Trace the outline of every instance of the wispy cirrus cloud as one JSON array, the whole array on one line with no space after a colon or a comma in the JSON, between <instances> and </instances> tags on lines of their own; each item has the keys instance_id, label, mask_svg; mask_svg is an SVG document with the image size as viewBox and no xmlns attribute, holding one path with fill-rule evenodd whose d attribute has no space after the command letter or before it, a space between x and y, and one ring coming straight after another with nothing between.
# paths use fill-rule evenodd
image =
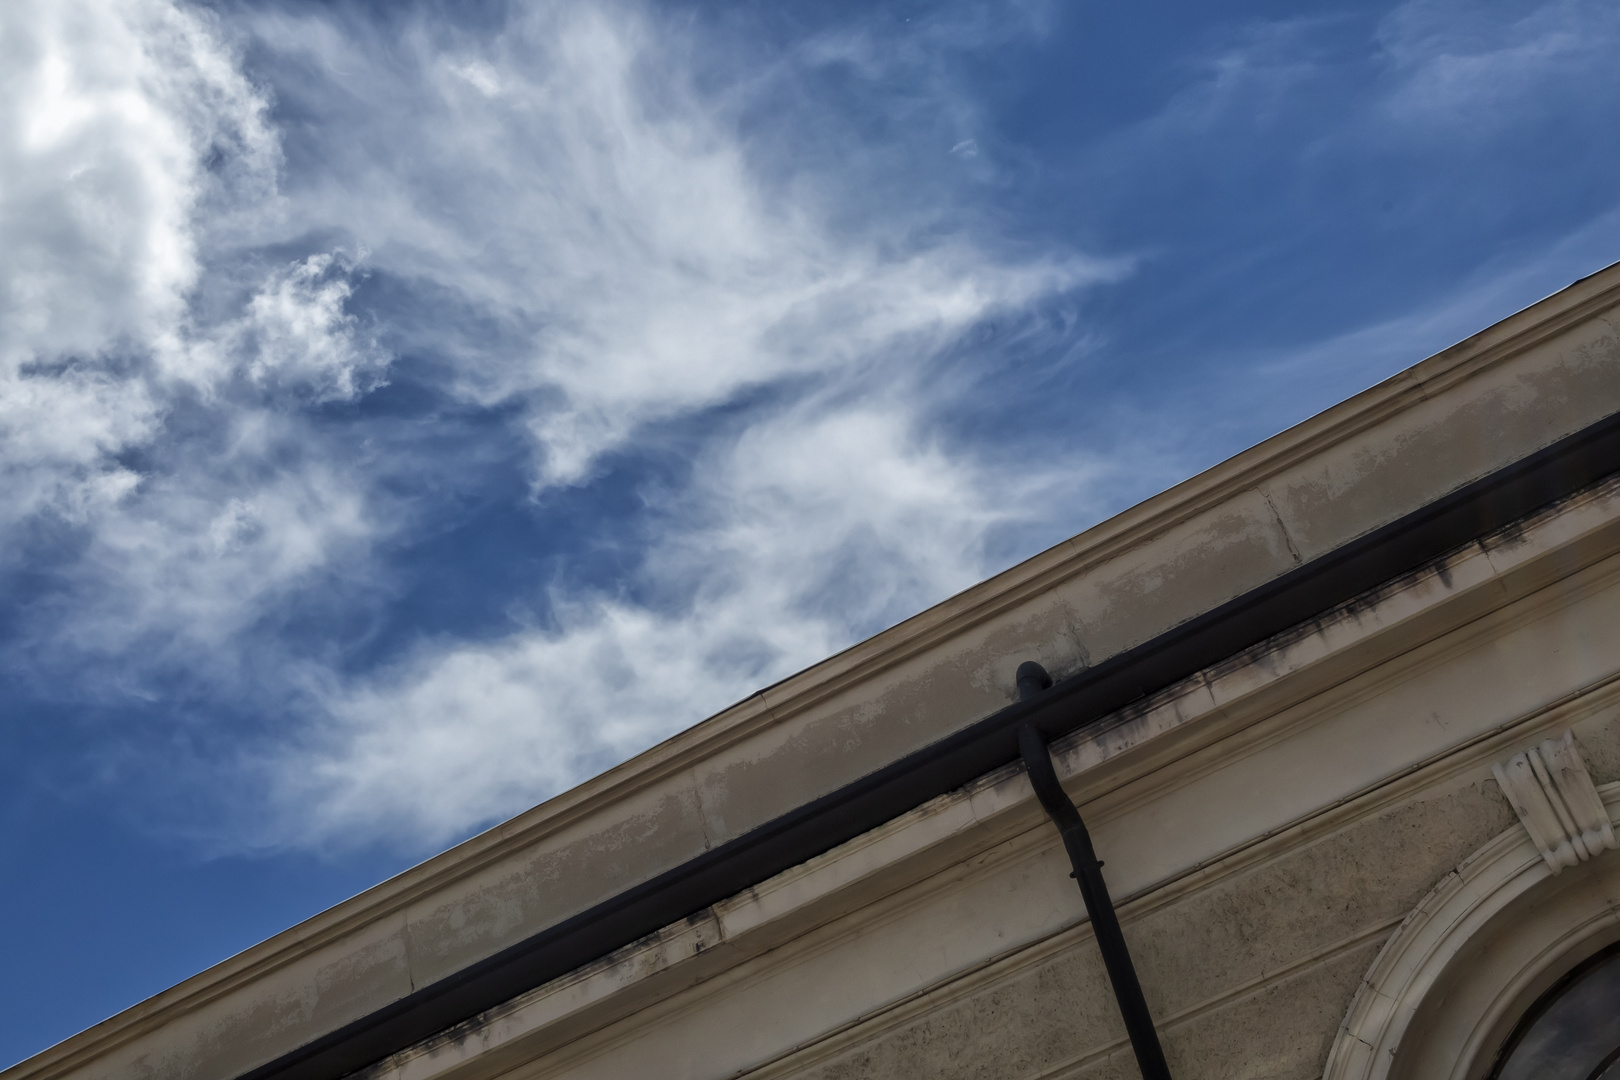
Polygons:
<instances>
[{"instance_id":1,"label":"wispy cirrus cloud","mask_svg":"<svg viewBox=\"0 0 1620 1080\"><path fill-rule=\"evenodd\" d=\"M1194 358L1152 384L1153 425L1101 389L1095 409L1020 400L1015 358L1084 352L1086 291L1139 273L1138 262L1081 254L1072 235L1030 229L1015 243L972 201L1013 167L982 103L960 88L950 57L1039 37L1053 22L1049 5L952 4L905 24L876 15L836 22L747 62L745 20L706 22L633 2L393 8L73 2L8 8L0 128L0 230L21 254L0 273L0 468L18 493L0 517L19 566L51 583L11 620L7 669L65 699L168 703L107 743L216 809L179 827L227 850L385 843L418 852L542 799L771 681L922 608L1098 515L1128 469L1137 496L1216 445ZM1476 25L1432 0L1416 0L1367 25L1377 58L1354 93L1320 20L1255 24L1207 49L1157 111L1097 142L1073 183L1103 208L1190 185L1188 149L1240 135L1266 152L1199 161L1211 176L1287 167L1321 188L1375 155L1422 155L1421 129L1486 112L1494 79L1556 96L1570 64L1588 69L1613 17L1575 0ZM1402 366L1425 339L1519 288L1488 274L1444 309L1294 350L1296 364L1251 348L1245 370L1284 378L1240 390L1246 407L1315 379ZM1112 452L1087 451L1075 432L1112 411ZM522 573L477 563L489 527ZM1002 419L994 438L963 427L989 401ZM1318 229L1314 203L1296 191L1274 201ZM1173 197L1154 214L1194 213L1197 203ZM824 104L872 93L863 113Z\"/></svg>"},{"instance_id":2,"label":"wispy cirrus cloud","mask_svg":"<svg viewBox=\"0 0 1620 1080\"><path fill-rule=\"evenodd\" d=\"M306 842L340 844L352 836L444 841L471 823L495 819L618 761L764 685L979 579L986 571L987 540L1000 528L1017 525L1054 496L1081 497L1099 467L1073 462L1062 482L1046 472L1020 477L963 460L930 441L908 409L870 402L847 406L811 399L781 411L700 457L692 485L672 494L668 528L648 554L635 583L654 595L638 602L612 592L559 588L550 596L556 626L516 633L489 644L438 643L371 677L334 688L324 704L335 721L276 768L274 795L283 812L278 822Z\"/></svg>"},{"instance_id":3,"label":"wispy cirrus cloud","mask_svg":"<svg viewBox=\"0 0 1620 1080\"><path fill-rule=\"evenodd\" d=\"M315 17L265 16L255 30L280 63L319 73L300 88L282 91L289 107L318 118L320 173L295 183L294 199L305 227L339 229L369 250L372 264L404 279L435 282L464 305L418 343L456 354L453 391L476 403L521 402L535 444L537 485L585 482L597 460L650 422L698 411L753 387L883 364L902 351L928 356L982 315L1120 272L1120 266L1076 258L1004 264L957 236L924 234L914 219L892 230L874 222L857 232L832 226L806 189L834 180L800 164L792 186L767 181L783 162L755 162L722 103L698 96L678 36L634 6L523 8L493 37L446 46L440 25L408 24L382 40L337 37ZM455 337L460 324L500 327L481 349ZM923 222L938 226L942 206Z\"/></svg>"},{"instance_id":4,"label":"wispy cirrus cloud","mask_svg":"<svg viewBox=\"0 0 1620 1080\"><path fill-rule=\"evenodd\" d=\"M1609 60L1620 37L1620 13L1611 5L1591 0L1564 0L1535 4L1503 3L1461 6L1454 0L1411 0L1394 8L1380 23L1375 36L1393 84L1386 102L1388 119L1397 126L1441 124L1461 134L1483 134L1524 121L1526 114L1547 109L1548 98L1591 99L1594 75L1602 82L1612 69Z\"/></svg>"},{"instance_id":5,"label":"wispy cirrus cloud","mask_svg":"<svg viewBox=\"0 0 1620 1080\"><path fill-rule=\"evenodd\" d=\"M274 149L259 99L196 19L165 4L65 5L24 3L10 6L0 44L0 230L6 250L0 269L0 466L9 483L4 515L12 522L48 510L78 521L127 495L138 478L119 461L119 454L152 438L160 423L163 391L157 386L183 351L187 295L199 270L191 222L217 183L202 164L211 147L229 144L247 171L271 169Z\"/></svg>"},{"instance_id":6,"label":"wispy cirrus cloud","mask_svg":"<svg viewBox=\"0 0 1620 1080\"><path fill-rule=\"evenodd\" d=\"M661 738L767 683L970 583L986 571L986 538L1024 514L1006 506L1007 477L951 445L933 419L928 370L991 316L1017 319L1040 301L1124 273L1124 264L1076 257L1004 260L913 212L902 226L837 227L814 210L833 196L795 200L819 179L812 169L782 184L783 162L758 163L724 109L701 97L645 16L622 9L532 8L480 48L439 49L421 25L401 30L403 48L322 52L318 63L367 90L372 169L347 193L316 185L301 195L366 247L377 273L433 283L453 298L451 330L437 324L418 345L455 358L440 391L485 408L510 408L532 441L532 490L589 486L611 462L674 424L682 429L689 469L679 484L644 494L643 535L629 575L609 582L554 582L544 592L544 623L488 642L426 641L399 662L320 692L328 722L308 728L270 778L284 830L330 842L348 834L445 839L471 824L510 813ZM275 19L259 31L314 64L304 44L340 42ZM473 347L455 335L456 322L495 330ZM441 152L390 157L423 141ZM410 124L418 142L396 139L392 124Z\"/></svg>"},{"instance_id":7,"label":"wispy cirrus cloud","mask_svg":"<svg viewBox=\"0 0 1620 1080\"><path fill-rule=\"evenodd\" d=\"M228 811L209 841L229 847L388 842L419 850L518 809L983 576L992 539L1032 516L1005 503L1009 490L1084 479L1061 465L1014 483L949 437L932 373L986 319L1021 321L1037 305L1126 272L1125 264L1068 255L997 256L947 221L947 205L848 216L830 161L750 140L734 100L699 91L700 44L640 5L526 5L479 33L462 32L426 9L378 24L353 21L342 10L207 12L154 0L111 19L108 41L61 31L79 52L61 59L44 46L18 63L45 114L88 115L72 80L107 49L121 54L95 120L62 120L52 138L102 162L40 156L30 134L13 140L19 168L38 178L92 168L115 178L71 206L5 192L2 212L76 228L103 258L69 257L62 275L18 274L46 315L69 309L88 272L105 294L103 328L53 323L10 350L18 382L61 397L63 415L84 429L56 466L13 450L3 462L38 484L78 485L18 512L17 521L70 540L54 558L59 588L33 607L20 654L41 671L75 671L77 694L162 700L185 686L188 764L163 732L125 733L124 751L191 780ZM397 575L387 552L410 548L488 464L487 442L443 440L432 418L450 411L517 434L528 495L513 493L534 531L623 549L616 574L534 580L512 596L483 599L509 627L469 639L426 623L374 660L360 661L328 609L337 595L386 622ZM617 524L560 516L561 492L586 500L649 452L677 463ZM414 428L371 400L398 378L426 405ZM210 695L224 695L275 721L237 730L208 716ZM107 14L88 2L19 18L43 42L58 19ZM413 476L433 464L450 494L424 497ZM61 254L42 232L39 260ZM112 216L129 235L97 231Z\"/></svg>"},{"instance_id":8,"label":"wispy cirrus cloud","mask_svg":"<svg viewBox=\"0 0 1620 1080\"><path fill-rule=\"evenodd\" d=\"M329 547L310 532L357 532L356 498L329 469L315 486L289 480L299 469L271 467L268 445L299 443L267 396L266 384L304 381L320 396L353 394L358 371L372 372L385 361L366 347L341 307L347 286L323 255L298 267L273 268L220 312L198 306L210 260L238 219L274 213L281 156L266 94L241 71L239 56L206 12L157 0L112 4L87 2L10 5L3 16L0 114L0 231L7 257L0 261L0 467L9 493L0 522L13 570L56 574L60 589L38 601L24 632L29 663L51 654L70 665L92 654L126 670L81 672L85 684L124 684L143 664L131 651L180 636L194 647L255 619L254 597L323 563ZM336 514L308 512L311 501L342 507Z\"/></svg>"}]
</instances>

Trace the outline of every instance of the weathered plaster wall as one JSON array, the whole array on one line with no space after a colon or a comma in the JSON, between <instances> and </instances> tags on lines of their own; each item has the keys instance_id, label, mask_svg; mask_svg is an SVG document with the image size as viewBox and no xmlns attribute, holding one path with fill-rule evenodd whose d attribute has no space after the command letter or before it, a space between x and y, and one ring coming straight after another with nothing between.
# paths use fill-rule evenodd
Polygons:
<instances>
[{"instance_id":1,"label":"weathered plaster wall","mask_svg":"<svg viewBox=\"0 0 1620 1080\"><path fill-rule=\"evenodd\" d=\"M1573 726L1603 783L1620 770L1620 653L1606 644L1620 638L1620 557L1610 556L1498 606L1351 677L1324 684L1314 696L1254 722L1233 722L1227 735L1122 784L1082 771L1069 784L1082 798L1113 887L1122 897L1126 932L1178 1077L1316 1077L1353 994L1382 942L1445 874L1516 821L1491 776L1489 764L1557 729ZM1010 839L602 1030L535 1057L513 1078L706 1077L745 1075L757 1080L936 1077L1006 1078L1134 1076L1134 1066L1076 893L1050 828L1038 821ZM1283 678L1304 677L1280 657L1310 643L1285 640L1264 667ZM1451 595L1461 598L1465 568L1452 561ZM1342 617L1377 625L1380 604ZM374 1075L411 1080L410 1061ZM1613 511L1620 493L1607 489L1599 499Z\"/></svg>"},{"instance_id":2,"label":"weathered plaster wall","mask_svg":"<svg viewBox=\"0 0 1620 1080\"><path fill-rule=\"evenodd\" d=\"M1379 947L1437 882L1488 840L1517 824L1482 760L1535 740L1548 725L1531 723L1461 765L1439 762L1407 780L1398 793L1378 791L1344 807L1322 831L1297 830L1210 866L1196 883L1141 896L1123 906L1126 932L1177 1078L1317 1078L1350 1000ZM1070 916L1062 929L917 995L738 1074L757 1080L1019 1080L1137 1076L1101 963L1061 860L1048 850L997 863L990 873L1004 880L1003 902L1051 905L1069 898ZM780 996L746 980L639 1018L605 1039L602 1056L550 1055L510 1074L517 1077L732 1076L704 1011L727 1008L730 995L780 1004ZM767 978L788 981L802 1011L815 1012L862 980L858 966L816 987L814 965L786 962ZM1610 701L1576 723L1577 730L1597 761L1620 756L1620 702ZM899 965L894 951L915 944L915 937L887 920L862 932L857 947L868 965ZM725 1050L734 1050L759 1029L740 1029ZM969 902L958 908L962 915L983 913Z\"/></svg>"},{"instance_id":3,"label":"weathered plaster wall","mask_svg":"<svg viewBox=\"0 0 1620 1080\"><path fill-rule=\"evenodd\" d=\"M1386 937L1435 882L1480 845L1515 821L1493 784L1471 779L1424 793L1169 904L1127 912L1126 933L1161 1031L1173 1073L1184 1080L1317 1077L1358 982ZM1073 932L1064 951L1029 969L1010 974L894 1031L883 1032L825 1062L779 1074L805 1080L975 1080L1050 1077L1134 1080L1137 1075L1091 935Z\"/></svg>"}]
</instances>

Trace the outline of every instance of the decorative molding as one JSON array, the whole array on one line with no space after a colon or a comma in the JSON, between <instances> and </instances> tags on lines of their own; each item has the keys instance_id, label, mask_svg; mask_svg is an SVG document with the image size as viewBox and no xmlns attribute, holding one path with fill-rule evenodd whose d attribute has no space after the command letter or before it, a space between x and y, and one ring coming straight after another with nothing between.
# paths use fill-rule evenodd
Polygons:
<instances>
[{"instance_id":1,"label":"decorative molding","mask_svg":"<svg viewBox=\"0 0 1620 1080\"><path fill-rule=\"evenodd\" d=\"M1620 845L1572 730L1566 730L1561 739L1548 739L1492 767L1502 791L1554 874Z\"/></svg>"},{"instance_id":2,"label":"decorative molding","mask_svg":"<svg viewBox=\"0 0 1620 1080\"><path fill-rule=\"evenodd\" d=\"M1457 974L1446 970L1460 957L1468 954L1474 991L1483 990L1491 1002L1465 1032L1449 1032L1451 1043L1438 1055L1450 1063L1449 1073L1434 1080L1467 1080L1480 1072L1480 1055L1489 1052L1488 1035L1536 977L1595 936L1611 933L1620 922L1620 909L1604 898L1583 912L1560 911L1551 881L1561 868L1526 831L1511 829L1488 842L1450 873L1414 908L1381 951L1356 992L1328 1056L1322 1080L1390 1080L1399 1050L1403 1061L1436 1048L1406 1044L1448 1039L1448 1033L1414 1028L1411 1023L1439 985ZM1544 946L1514 960L1501 949L1469 949L1509 934L1524 938L1529 931L1512 912L1523 914L1521 900L1533 892L1542 900L1536 917L1559 925L1535 928ZM1620 811L1620 782L1593 789L1608 825ZM1545 741L1554 747L1575 747L1572 739ZM1493 963L1511 970L1484 970Z\"/></svg>"}]
</instances>

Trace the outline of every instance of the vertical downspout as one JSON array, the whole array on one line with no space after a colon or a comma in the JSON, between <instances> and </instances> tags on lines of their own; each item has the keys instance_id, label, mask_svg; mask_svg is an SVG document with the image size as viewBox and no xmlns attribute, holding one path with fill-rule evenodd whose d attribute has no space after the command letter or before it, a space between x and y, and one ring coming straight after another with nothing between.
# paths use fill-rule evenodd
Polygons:
<instances>
[{"instance_id":1,"label":"vertical downspout","mask_svg":"<svg viewBox=\"0 0 1620 1080\"><path fill-rule=\"evenodd\" d=\"M1028 722L1019 729L1019 749L1037 798L1061 834L1078 883L1143 1080L1172 1080L1110 897L1087 830L1077 810L1057 778L1046 739ZM1021 664L1015 675L1021 700L1027 700L1053 685L1044 667L1032 661Z\"/></svg>"}]
</instances>

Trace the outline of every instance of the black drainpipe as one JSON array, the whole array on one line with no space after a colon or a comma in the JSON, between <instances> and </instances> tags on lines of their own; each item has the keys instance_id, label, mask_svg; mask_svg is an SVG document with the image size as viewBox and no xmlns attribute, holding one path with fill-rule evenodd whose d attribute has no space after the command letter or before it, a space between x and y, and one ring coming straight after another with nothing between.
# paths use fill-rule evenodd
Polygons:
<instances>
[{"instance_id":1,"label":"black drainpipe","mask_svg":"<svg viewBox=\"0 0 1620 1080\"><path fill-rule=\"evenodd\" d=\"M1078 883L1143 1080L1172 1080L1122 932L1087 829L1076 807L1059 783L1045 737L1029 722L1020 726L1017 744L1037 798L1061 834ZM1052 679L1041 665L1029 660L1018 667L1016 677L1020 700L1028 700L1052 686Z\"/></svg>"}]
</instances>

